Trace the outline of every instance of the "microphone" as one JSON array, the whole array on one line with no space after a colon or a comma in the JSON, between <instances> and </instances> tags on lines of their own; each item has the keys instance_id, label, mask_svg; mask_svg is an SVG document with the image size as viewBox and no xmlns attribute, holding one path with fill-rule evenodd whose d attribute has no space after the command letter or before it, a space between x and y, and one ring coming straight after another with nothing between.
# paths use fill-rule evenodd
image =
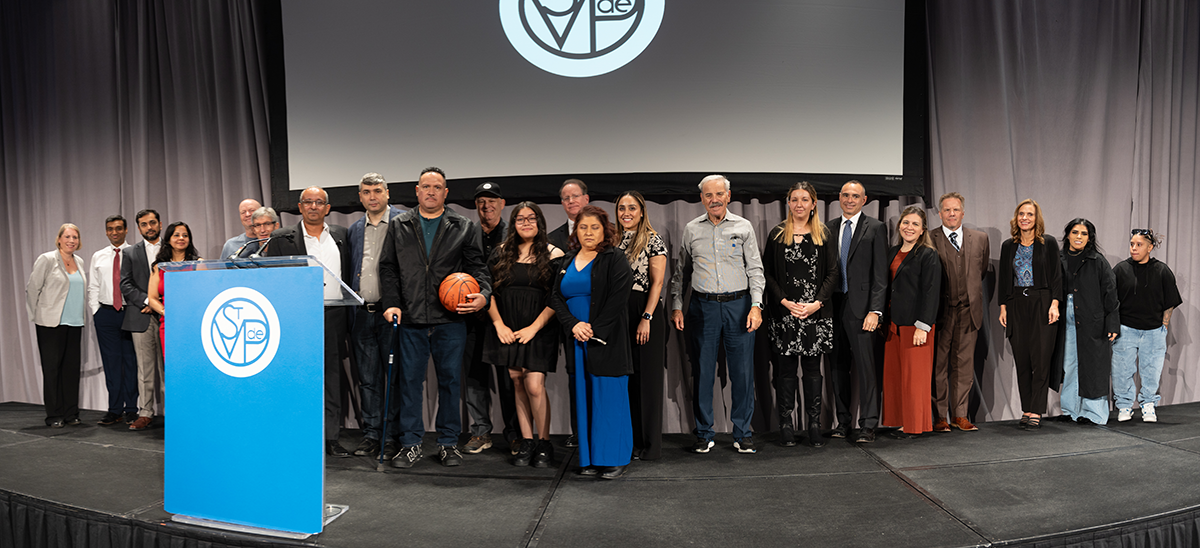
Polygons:
<instances>
[{"instance_id":1,"label":"microphone","mask_svg":"<svg viewBox=\"0 0 1200 548\"><path fill-rule=\"evenodd\" d=\"M234 260L238 259L244 250L250 245L254 243L261 242L265 240L270 240L271 236L266 238L260 238L251 240L247 242L237 249L235 253L230 255L226 260ZM254 255L250 256L253 257Z\"/></svg>"},{"instance_id":2,"label":"microphone","mask_svg":"<svg viewBox=\"0 0 1200 548\"><path fill-rule=\"evenodd\" d=\"M261 253L266 250L267 245L276 237L272 236L267 237L259 240L265 240L262 245L260 245L258 250L251 254L248 258L253 259L257 259L262 257Z\"/></svg>"}]
</instances>

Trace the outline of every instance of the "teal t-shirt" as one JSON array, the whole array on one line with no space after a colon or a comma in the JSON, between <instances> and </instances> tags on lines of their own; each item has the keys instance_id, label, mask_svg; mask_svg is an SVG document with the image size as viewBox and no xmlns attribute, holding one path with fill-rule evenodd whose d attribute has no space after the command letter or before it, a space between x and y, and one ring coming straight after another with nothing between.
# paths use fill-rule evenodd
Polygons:
<instances>
[{"instance_id":1,"label":"teal t-shirt","mask_svg":"<svg viewBox=\"0 0 1200 548\"><path fill-rule=\"evenodd\" d=\"M418 214L421 221L421 225L424 238L427 255L427 257L431 255L432 244L438 228L445 214L443 211L443 214L433 219L428 219L423 216Z\"/></svg>"},{"instance_id":2,"label":"teal t-shirt","mask_svg":"<svg viewBox=\"0 0 1200 548\"><path fill-rule=\"evenodd\" d=\"M86 291L83 274L78 270L76 272L68 275L69 283L69 288L62 314L60 318L60 325L80 327L84 326L84 314Z\"/></svg>"}]
</instances>

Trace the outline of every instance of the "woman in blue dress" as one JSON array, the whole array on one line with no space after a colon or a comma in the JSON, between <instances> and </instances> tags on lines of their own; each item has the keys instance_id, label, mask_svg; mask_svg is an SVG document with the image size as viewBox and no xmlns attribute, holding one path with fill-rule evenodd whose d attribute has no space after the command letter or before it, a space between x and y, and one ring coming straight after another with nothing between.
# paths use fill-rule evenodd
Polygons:
<instances>
[{"instance_id":1,"label":"woman in blue dress","mask_svg":"<svg viewBox=\"0 0 1200 548\"><path fill-rule=\"evenodd\" d=\"M574 340L573 352L567 352L566 366L575 372L573 390L576 396L580 467L582 475L613 479L623 476L631 458L633 440L627 377L633 372L627 310L633 278L628 262L616 246L618 240L616 229L603 210L595 206L585 206L578 215L574 231L570 237L573 251L565 256L553 287L552 305L567 337Z\"/></svg>"}]
</instances>

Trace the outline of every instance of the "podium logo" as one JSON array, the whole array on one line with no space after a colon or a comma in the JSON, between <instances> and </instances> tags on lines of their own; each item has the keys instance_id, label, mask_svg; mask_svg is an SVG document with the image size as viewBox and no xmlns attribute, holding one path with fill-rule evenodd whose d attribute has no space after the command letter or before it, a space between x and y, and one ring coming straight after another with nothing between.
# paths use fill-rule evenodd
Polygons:
<instances>
[{"instance_id":1,"label":"podium logo","mask_svg":"<svg viewBox=\"0 0 1200 548\"><path fill-rule=\"evenodd\" d=\"M534 65L550 73L568 77L591 77L611 72L629 63L646 49L657 33L663 17L665 0L500 0L500 16L503 29L510 42L520 55Z\"/></svg>"},{"instance_id":2,"label":"podium logo","mask_svg":"<svg viewBox=\"0 0 1200 548\"><path fill-rule=\"evenodd\" d=\"M279 345L279 321L275 309L267 298L252 288L236 287L221 292L210 302L201 321L200 336L207 357L217 369L230 376L240 378L250 377L264 370L273 360Z\"/></svg>"}]
</instances>

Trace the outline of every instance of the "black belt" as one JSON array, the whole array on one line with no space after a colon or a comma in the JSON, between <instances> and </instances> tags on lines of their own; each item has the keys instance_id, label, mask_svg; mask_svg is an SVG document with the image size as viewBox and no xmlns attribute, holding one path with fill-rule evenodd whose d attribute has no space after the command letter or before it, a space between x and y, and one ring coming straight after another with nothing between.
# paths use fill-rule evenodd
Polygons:
<instances>
[{"instance_id":1,"label":"black belt","mask_svg":"<svg viewBox=\"0 0 1200 548\"><path fill-rule=\"evenodd\" d=\"M376 302L372 303L364 303L362 306L370 313L381 313L383 310L382 303Z\"/></svg>"},{"instance_id":2,"label":"black belt","mask_svg":"<svg viewBox=\"0 0 1200 548\"><path fill-rule=\"evenodd\" d=\"M715 302L730 302L750 295L747 289L730 293L717 293L713 294L707 293L693 292L693 295L700 299Z\"/></svg>"},{"instance_id":3,"label":"black belt","mask_svg":"<svg viewBox=\"0 0 1200 548\"><path fill-rule=\"evenodd\" d=\"M100 303L100 307L103 308L120 312L116 308L111 305Z\"/></svg>"}]
</instances>

